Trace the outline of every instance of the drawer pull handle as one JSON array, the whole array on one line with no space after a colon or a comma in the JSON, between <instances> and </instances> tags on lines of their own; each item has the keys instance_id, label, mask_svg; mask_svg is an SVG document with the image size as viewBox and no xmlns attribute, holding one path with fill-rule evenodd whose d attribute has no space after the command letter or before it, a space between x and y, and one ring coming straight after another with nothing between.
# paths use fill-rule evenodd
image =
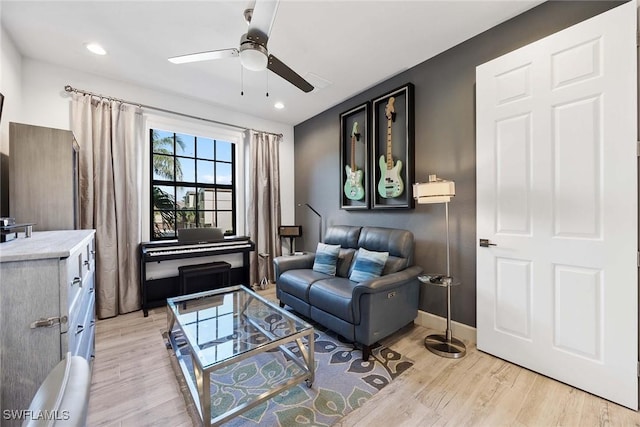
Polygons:
<instances>
[{"instance_id":1,"label":"drawer pull handle","mask_svg":"<svg viewBox=\"0 0 640 427\"><path fill-rule=\"evenodd\" d=\"M77 326L76 335L77 335L84 331L84 325L79 325Z\"/></svg>"},{"instance_id":2,"label":"drawer pull handle","mask_svg":"<svg viewBox=\"0 0 640 427\"><path fill-rule=\"evenodd\" d=\"M74 277L74 278L71 284L73 286L75 285L79 285L79 287L82 287L82 278L80 277Z\"/></svg>"},{"instance_id":3,"label":"drawer pull handle","mask_svg":"<svg viewBox=\"0 0 640 427\"><path fill-rule=\"evenodd\" d=\"M84 260L84 264L87 268L88 270L90 267L90 261L88 260Z\"/></svg>"},{"instance_id":4,"label":"drawer pull handle","mask_svg":"<svg viewBox=\"0 0 640 427\"><path fill-rule=\"evenodd\" d=\"M59 317L41 318L35 321L30 324L30 328L32 329L44 327L51 327L58 324L65 324L69 318L65 315L66 316Z\"/></svg>"}]
</instances>

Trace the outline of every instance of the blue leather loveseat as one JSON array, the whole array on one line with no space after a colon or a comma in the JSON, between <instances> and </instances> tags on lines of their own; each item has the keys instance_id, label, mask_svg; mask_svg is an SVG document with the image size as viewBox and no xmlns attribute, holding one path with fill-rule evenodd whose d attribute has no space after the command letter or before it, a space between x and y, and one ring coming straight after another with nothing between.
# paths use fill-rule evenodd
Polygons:
<instances>
[{"instance_id":1,"label":"blue leather loveseat","mask_svg":"<svg viewBox=\"0 0 640 427\"><path fill-rule=\"evenodd\" d=\"M335 276L314 270L315 252L302 255L277 257L274 261L276 284L276 294L282 307L288 305L297 312L336 332L351 341L361 344L363 348L363 360L368 360L372 345L413 321L417 315L419 296L419 283L417 276L422 273L421 267L413 265L414 241L413 234L406 230L379 227L331 226L327 231L323 242L328 245L340 245ZM356 254L359 248L380 253L389 253L380 276L357 282L348 279L354 268Z\"/></svg>"}]
</instances>

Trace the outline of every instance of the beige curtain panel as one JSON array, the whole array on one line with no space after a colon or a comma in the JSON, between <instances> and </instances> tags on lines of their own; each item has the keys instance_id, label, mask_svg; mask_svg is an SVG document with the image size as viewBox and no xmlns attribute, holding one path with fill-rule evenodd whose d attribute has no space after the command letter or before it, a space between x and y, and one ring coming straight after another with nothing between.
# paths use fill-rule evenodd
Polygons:
<instances>
[{"instance_id":1,"label":"beige curtain panel","mask_svg":"<svg viewBox=\"0 0 640 427\"><path fill-rule=\"evenodd\" d=\"M253 287L264 277L274 277L271 273L272 267L271 261L277 256L281 255L281 247L277 229L281 223L281 216L279 170L279 144L282 136L265 133L250 131L250 154L249 165L250 171L249 198L247 218L248 233L255 244L256 250L250 253L250 282ZM258 253L268 253L269 257L259 257Z\"/></svg>"},{"instance_id":2,"label":"beige curtain panel","mask_svg":"<svg viewBox=\"0 0 640 427\"><path fill-rule=\"evenodd\" d=\"M81 228L96 229L96 315L102 319L140 309L141 303L139 280L139 257L138 246L141 238L142 150L144 142L144 131L141 112L138 107L104 99L98 99L90 95L72 94L72 129L80 147L80 166Z\"/></svg>"}]
</instances>

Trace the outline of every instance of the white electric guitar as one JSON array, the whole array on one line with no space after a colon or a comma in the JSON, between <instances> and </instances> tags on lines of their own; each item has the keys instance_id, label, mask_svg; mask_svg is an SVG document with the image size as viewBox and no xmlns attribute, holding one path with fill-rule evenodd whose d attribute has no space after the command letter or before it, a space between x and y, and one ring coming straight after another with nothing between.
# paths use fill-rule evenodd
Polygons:
<instances>
[{"instance_id":1,"label":"white electric guitar","mask_svg":"<svg viewBox=\"0 0 640 427\"><path fill-rule=\"evenodd\" d=\"M357 168L355 161L355 148L356 140L359 136L358 129L358 122L356 121L353 125L351 136L351 165L345 165L346 177L347 178L344 187L344 192L347 198L354 200L360 200L365 196L364 188L362 185L363 171Z\"/></svg>"},{"instance_id":2,"label":"white electric guitar","mask_svg":"<svg viewBox=\"0 0 640 427\"><path fill-rule=\"evenodd\" d=\"M381 173L381 178L378 184L378 192L382 198L394 198L400 196L404 190L404 185L400 173L402 166L402 161L398 160L394 165L392 154L392 129L393 115L395 112L394 106L395 98L390 96L385 110L385 114L387 118L387 147L386 160L384 155L380 156L379 161L379 165Z\"/></svg>"}]
</instances>

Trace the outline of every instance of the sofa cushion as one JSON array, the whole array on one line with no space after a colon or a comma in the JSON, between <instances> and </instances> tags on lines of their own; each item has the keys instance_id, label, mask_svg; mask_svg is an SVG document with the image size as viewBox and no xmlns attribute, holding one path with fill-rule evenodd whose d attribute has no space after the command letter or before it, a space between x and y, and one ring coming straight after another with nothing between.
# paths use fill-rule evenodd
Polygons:
<instances>
[{"instance_id":1,"label":"sofa cushion","mask_svg":"<svg viewBox=\"0 0 640 427\"><path fill-rule=\"evenodd\" d=\"M308 303L308 295L310 286L315 282L319 280L330 278L331 276L308 269L298 269L294 270L288 270L280 275L277 285L280 291L290 294Z\"/></svg>"},{"instance_id":2,"label":"sofa cushion","mask_svg":"<svg viewBox=\"0 0 640 427\"><path fill-rule=\"evenodd\" d=\"M340 252L340 245L330 245L319 242L317 246L314 263L312 269L317 272L327 274L332 276L336 276L336 269L338 260L338 256Z\"/></svg>"},{"instance_id":3,"label":"sofa cushion","mask_svg":"<svg viewBox=\"0 0 640 427\"><path fill-rule=\"evenodd\" d=\"M405 264L402 269L414 264L413 263L414 240L413 235L410 231L406 230L378 227L363 227L361 231L358 243L358 247L364 248L370 251L387 252L392 256L404 259Z\"/></svg>"},{"instance_id":4,"label":"sofa cushion","mask_svg":"<svg viewBox=\"0 0 640 427\"><path fill-rule=\"evenodd\" d=\"M358 284L345 278L333 277L314 282L309 291L309 302L312 306L320 309L350 323L354 323L354 319L352 307L352 302L353 288Z\"/></svg>"},{"instance_id":5,"label":"sofa cushion","mask_svg":"<svg viewBox=\"0 0 640 427\"><path fill-rule=\"evenodd\" d=\"M327 229L324 239L324 243L329 244L339 244L343 248L350 248L357 249L361 228L362 227L357 226L335 225L337 226L332 226Z\"/></svg>"},{"instance_id":6,"label":"sofa cushion","mask_svg":"<svg viewBox=\"0 0 640 427\"><path fill-rule=\"evenodd\" d=\"M350 274L350 269L356 250L352 248L342 248L338 258L336 276L348 278Z\"/></svg>"},{"instance_id":7,"label":"sofa cushion","mask_svg":"<svg viewBox=\"0 0 640 427\"><path fill-rule=\"evenodd\" d=\"M384 268L386 262L389 256L389 252L381 252L369 251L363 248L360 248L357 253L355 258L354 265L349 277L350 281L359 282L380 276Z\"/></svg>"}]
</instances>

